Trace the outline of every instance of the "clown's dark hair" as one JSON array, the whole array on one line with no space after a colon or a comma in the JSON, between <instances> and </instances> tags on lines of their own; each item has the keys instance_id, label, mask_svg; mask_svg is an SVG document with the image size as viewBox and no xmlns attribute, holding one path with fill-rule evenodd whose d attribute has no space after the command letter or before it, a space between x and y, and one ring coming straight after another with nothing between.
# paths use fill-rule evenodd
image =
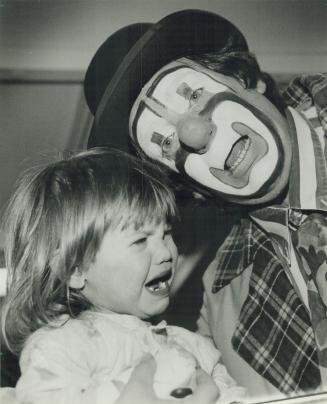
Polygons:
<instances>
[{"instance_id":1,"label":"clown's dark hair","mask_svg":"<svg viewBox=\"0 0 327 404\"><path fill-rule=\"evenodd\" d=\"M209 53L198 55L188 57L209 69L234 78L241 82L244 87L252 89L255 88L259 80L262 80L266 85L266 89L264 94L276 107L282 114L285 114L286 105L282 98L277 85L273 78L268 73L262 72L255 56L249 52L233 51L227 52L213 53Z\"/></svg>"},{"instance_id":2,"label":"clown's dark hair","mask_svg":"<svg viewBox=\"0 0 327 404\"><path fill-rule=\"evenodd\" d=\"M165 181L165 177L162 171L147 162L141 161L117 150L99 149L92 150L69 156L37 169L23 176L9 204L5 217L4 233L7 237L5 246L6 264L8 271L8 291L3 310L2 323L3 335L8 346L14 353L19 353L26 338L33 332L44 325L49 324L62 314L75 316L92 305L85 299L80 291L71 288L67 294L69 278L76 267L86 271L95 258L105 233L109 228L133 226L137 228L146 222L166 220L170 222L175 218L176 212L174 197Z\"/></svg>"}]
</instances>

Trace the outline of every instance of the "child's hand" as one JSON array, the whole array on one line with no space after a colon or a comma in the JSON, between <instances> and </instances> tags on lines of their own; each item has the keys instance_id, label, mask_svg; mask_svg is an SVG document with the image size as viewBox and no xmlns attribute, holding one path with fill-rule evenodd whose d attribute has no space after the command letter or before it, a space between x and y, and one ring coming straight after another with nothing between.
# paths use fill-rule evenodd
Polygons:
<instances>
[{"instance_id":1,"label":"child's hand","mask_svg":"<svg viewBox=\"0 0 327 404\"><path fill-rule=\"evenodd\" d=\"M153 387L153 382L156 366L154 358L150 355L146 355L134 369L128 382L125 386L119 398L115 404L130 404L134 403L151 404L172 404L172 400L159 399L155 394ZM201 368L196 371L197 388L193 392L193 394L178 400L182 404L212 404L216 402L219 397L219 391L213 379L205 372Z\"/></svg>"},{"instance_id":2,"label":"child's hand","mask_svg":"<svg viewBox=\"0 0 327 404\"><path fill-rule=\"evenodd\" d=\"M220 395L220 392L216 384L210 375L200 368L196 370L196 376L197 388L193 391L193 395L187 397L181 402L189 404L195 404L200 403L207 404L216 403Z\"/></svg>"}]
</instances>

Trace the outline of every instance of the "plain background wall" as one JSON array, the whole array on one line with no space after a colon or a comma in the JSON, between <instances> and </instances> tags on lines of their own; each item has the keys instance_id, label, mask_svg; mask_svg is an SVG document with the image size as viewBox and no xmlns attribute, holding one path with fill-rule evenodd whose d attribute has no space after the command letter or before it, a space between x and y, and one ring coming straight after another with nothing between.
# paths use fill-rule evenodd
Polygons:
<instances>
[{"instance_id":1,"label":"plain background wall","mask_svg":"<svg viewBox=\"0 0 327 404\"><path fill-rule=\"evenodd\" d=\"M264 68L272 72L288 72L321 71L322 65L326 68L327 43L327 6L325 0L47 0L31 1L1 0L0 68L54 69L85 70L95 50L109 34L129 23L138 22L154 22L172 12L185 8L200 8L219 13L235 23L245 35L251 48L257 55Z\"/></svg>"},{"instance_id":2,"label":"plain background wall","mask_svg":"<svg viewBox=\"0 0 327 404\"><path fill-rule=\"evenodd\" d=\"M65 149L79 149L84 147L90 120L83 98L81 82L86 68L96 49L109 35L124 25L142 21L154 22L172 12L186 8L200 8L220 13L238 26L247 38L251 50L256 53L263 69L272 73L290 74L304 72L316 72L327 71L327 2L322 0L103 0L44 0L32 1L0 0L0 209L4 206L19 174L39 160Z\"/></svg>"}]
</instances>

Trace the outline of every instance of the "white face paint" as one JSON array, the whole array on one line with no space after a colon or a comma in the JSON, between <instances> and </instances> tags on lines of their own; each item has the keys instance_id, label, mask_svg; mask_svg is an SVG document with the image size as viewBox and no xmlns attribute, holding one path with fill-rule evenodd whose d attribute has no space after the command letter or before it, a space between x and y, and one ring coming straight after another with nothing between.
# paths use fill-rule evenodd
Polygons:
<instances>
[{"instance_id":1,"label":"white face paint","mask_svg":"<svg viewBox=\"0 0 327 404\"><path fill-rule=\"evenodd\" d=\"M131 115L131 135L147 155L165 164L174 170L185 174L200 184L219 193L228 200L249 204L267 201L278 194L286 184L289 172L291 150L286 120L272 104L261 94L253 90L246 90L234 79L207 69L187 59L182 59L166 66L157 73L144 88L135 103Z\"/></svg>"}]
</instances>

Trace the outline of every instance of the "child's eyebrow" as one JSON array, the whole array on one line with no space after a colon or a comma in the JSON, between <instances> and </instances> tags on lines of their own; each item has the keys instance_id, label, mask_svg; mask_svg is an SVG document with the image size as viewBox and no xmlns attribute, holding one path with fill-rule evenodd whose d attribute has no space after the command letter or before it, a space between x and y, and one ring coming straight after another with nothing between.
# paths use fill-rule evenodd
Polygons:
<instances>
[{"instance_id":1,"label":"child's eyebrow","mask_svg":"<svg viewBox=\"0 0 327 404\"><path fill-rule=\"evenodd\" d=\"M134 241L136 239L145 237L149 236L144 232L139 232L135 231L135 232L127 234L126 237L127 240L130 241Z\"/></svg>"},{"instance_id":2,"label":"child's eyebrow","mask_svg":"<svg viewBox=\"0 0 327 404\"><path fill-rule=\"evenodd\" d=\"M144 225L139 225L136 227L132 227L128 230L127 231L127 235L130 237L132 237L141 233L144 234L149 233L149 231L148 231L142 227Z\"/></svg>"},{"instance_id":3,"label":"child's eyebrow","mask_svg":"<svg viewBox=\"0 0 327 404\"><path fill-rule=\"evenodd\" d=\"M143 234L150 235L154 233L156 229L156 226L148 229L141 226L140 228L136 229L135 230L134 235L137 235L137 233L141 233ZM163 231L171 230L173 226L171 224L167 222L164 227Z\"/></svg>"}]
</instances>

